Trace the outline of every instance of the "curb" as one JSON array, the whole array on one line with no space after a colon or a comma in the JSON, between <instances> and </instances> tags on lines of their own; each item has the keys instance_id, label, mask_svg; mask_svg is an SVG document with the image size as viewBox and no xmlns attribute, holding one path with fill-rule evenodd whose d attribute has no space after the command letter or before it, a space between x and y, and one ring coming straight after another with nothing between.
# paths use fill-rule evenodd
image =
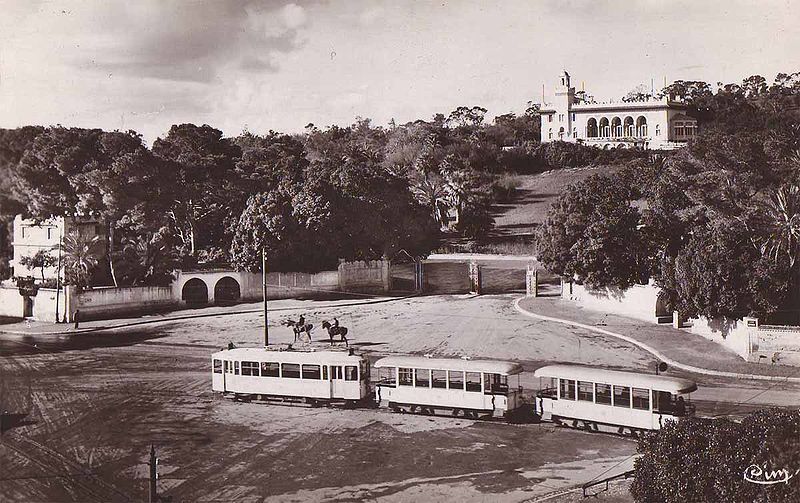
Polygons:
<instances>
[{"instance_id":1,"label":"curb","mask_svg":"<svg viewBox=\"0 0 800 503\"><path fill-rule=\"evenodd\" d=\"M550 317L533 313L521 307L520 302L526 297L520 297L514 301L514 308L523 315L533 318L562 324L585 329L620 339L634 345L647 352L673 367L689 372L706 375L721 377L778 382L785 382L800 383L800 377L769 376L756 374L747 374L714 370L697 367L691 365L683 364L672 359L655 349L630 337L593 326L565 319Z\"/></svg>"},{"instance_id":2,"label":"curb","mask_svg":"<svg viewBox=\"0 0 800 503\"><path fill-rule=\"evenodd\" d=\"M13 330L5 330L0 327L0 334L21 335L80 335L93 332L108 331L148 324L166 323L191 319L222 316L247 314L256 313L263 313L263 308L245 310L210 313L205 313L168 317L159 319L143 320L114 325L87 328L78 330L70 329L58 331L36 332ZM400 297L384 298L375 300L345 303L341 304L314 306L314 309L343 307L384 303L412 298L420 296L417 294ZM303 307L282 307L278 308L270 309L269 312L303 309Z\"/></svg>"}]
</instances>

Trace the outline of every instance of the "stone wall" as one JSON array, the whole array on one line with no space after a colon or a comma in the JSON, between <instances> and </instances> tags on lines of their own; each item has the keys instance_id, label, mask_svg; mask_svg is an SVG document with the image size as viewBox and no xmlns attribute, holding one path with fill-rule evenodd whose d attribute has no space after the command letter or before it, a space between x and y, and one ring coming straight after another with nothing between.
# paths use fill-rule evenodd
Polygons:
<instances>
[{"instance_id":1,"label":"stone wall","mask_svg":"<svg viewBox=\"0 0 800 503\"><path fill-rule=\"evenodd\" d=\"M178 304L173 297L173 291L171 287L144 286L142 287L127 287L117 288L111 287L97 288L78 293L74 293L73 287L67 287L70 293L69 297L68 308L69 321L74 321L75 312L80 310L80 320L100 319L134 315L159 311L174 308Z\"/></svg>"},{"instance_id":2,"label":"stone wall","mask_svg":"<svg viewBox=\"0 0 800 503\"><path fill-rule=\"evenodd\" d=\"M63 317L67 309L66 294L64 289L57 293L55 289L40 288L35 296L29 297L29 301L30 318L40 321L56 322L56 304L58 301L58 309L59 317ZM8 285L2 285L0 288L0 316L19 318L25 317L25 298L19 294L19 290L16 286Z\"/></svg>"},{"instance_id":3,"label":"stone wall","mask_svg":"<svg viewBox=\"0 0 800 503\"><path fill-rule=\"evenodd\" d=\"M701 316L701 317L691 320L690 332L694 334L699 335L716 343L734 352L747 361L751 352L751 336L746 321L723 318L710 319Z\"/></svg>"},{"instance_id":4,"label":"stone wall","mask_svg":"<svg viewBox=\"0 0 800 503\"><path fill-rule=\"evenodd\" d=\"M373 261L340 262L338 269L338 284L341 291L348 292L377 293L385 293L389 291L390 285L390 265L388 260L376 260Z\"/></svg>"},{"instance_id":5,"label":"stone wall","mask_svg":"<svg viewBox=\"0 0 800 503\"><path fill-rule=\"evenodd\" d=\"M657 322L656 316L659 288L653 284L643 285L635 285L625 291L614 288L607 288L599 290L591 290L582 285L575 283L562 281L562 298L573 301L577 304L587 308L634 318L650 322Z\"/></svg>"},{"instance_id":6,"label":"stone wall","mask_svg":"<svg viewBox=\"0 0 800 503\"><path fill-rule=\"evenodd\" d=\"M314 274L306 273L267 273L267 299L296 298L310 298L323 295L327 292L334 292L339 290L339 271L325 271ZM259 289L258 299L262 301L263 295ZM258 281L260 289L261 276L259 274Z\"/></svg>"}]
</instances>

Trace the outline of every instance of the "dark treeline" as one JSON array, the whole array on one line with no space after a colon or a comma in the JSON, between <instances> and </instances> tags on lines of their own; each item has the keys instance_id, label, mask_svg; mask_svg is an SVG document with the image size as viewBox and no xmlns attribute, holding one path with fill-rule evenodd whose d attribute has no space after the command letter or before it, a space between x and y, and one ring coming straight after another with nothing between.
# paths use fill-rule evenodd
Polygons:
<instances>
[{"instance_id":1,"label":"dark treeline","mask_svg":"<svg viewBox=\"0 0 800 503\"><path fill-rule=\"evenodd\" d=\"M769 87L760 76L746 79L742 85L721 85L714 94L706 83L676 82L668 90L688 99L692 114L702 118L701 133L686 147L672 153L631 161L616 174L596 176L567 188L559 197L536 238L541 260L552 270L594 287L626 287L653 279L668 294L671 306L683 315L738 318L748 314L764 316L776 321L798 322L800 290L800 73L780 74Z\"/></svg>"},{"instance_id":2,"label":"dark treeline","mask_svg":"<svg viewBox=\"0 0 800 503\"><path fill-rule=\"evenodd\" d=\"M266 136L246 132L230 139L209 125L177 124L148 148L138 133L62 127L25 127L0 131L0 213L3 225L3 276L8 277L10 221L17 214L42 220L54 215L92 215L107 223L109 262L98 268L94 279L119 285L164 284L175 267L190 268L200 263L227 263L239 269L260 270L262 249L266 252L272 270L311 271L335 267L339 259L373 259L405 252L413 256L426 255L437 246L443 229L453 234L473 237L486 232L492 223L488 205L505 189L497 184L499 173L525 168L532 158L508 151L539 141L539 120L534 107L521 116L502 115L489 125L484 121L485 109L460 107L447 116L438 113L432 120L378 128L365 119L347 127L318 128L310 124L303 134L289 135L270 131ZM42 257L28 262L39 267Z\"/></svg>"}]
</instances>

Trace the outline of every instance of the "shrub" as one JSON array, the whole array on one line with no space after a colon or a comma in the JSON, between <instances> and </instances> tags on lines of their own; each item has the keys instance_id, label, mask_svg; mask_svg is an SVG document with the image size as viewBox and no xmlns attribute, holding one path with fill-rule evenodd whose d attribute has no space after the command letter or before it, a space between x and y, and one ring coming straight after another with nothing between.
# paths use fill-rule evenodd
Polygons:
<instances>
[{"instance_id":1,"label":"shrub","mask_svg":"<svg viewBox=\"0 0 800 503\"><path fill-rule=\"evenodd\" d=\"M794 410L768 409L755 412L739 423L726 420L704 420L692 418L668 423L660 431L643 436L639 441L638 452L642 455L635 463L635 479L630 490L636 501L673 503L698 502L739 502L800 501L800 446L800 412ZM788 470L787 476L796 476L786 483L763 485L745 480L745 473L752 479L766 480L768 471ZM760 476L757 470L765 470Z\"/></svg>"}]
</instances>

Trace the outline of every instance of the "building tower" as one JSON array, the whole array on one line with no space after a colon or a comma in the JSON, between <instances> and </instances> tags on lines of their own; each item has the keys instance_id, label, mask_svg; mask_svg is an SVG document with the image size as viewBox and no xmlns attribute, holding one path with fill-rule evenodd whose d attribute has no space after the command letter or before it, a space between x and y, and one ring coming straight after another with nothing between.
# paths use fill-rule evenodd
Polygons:
<instances>
[{"instance_id":1,"label":"building tower","mask_svg":"<svg viewBox=\"0 0 800 503\"><path fill-rule=\"evenodd\" d=\"M555 97L553 105L555 112L555 119L553 128L556 133L554 139L566 141L574 140L572 133L573 126L572 113L572 106L575 102L575 88L571 87L570 76L565 69L559 77L558 83L555 89Z\"/></svg>"}]
</instances>

